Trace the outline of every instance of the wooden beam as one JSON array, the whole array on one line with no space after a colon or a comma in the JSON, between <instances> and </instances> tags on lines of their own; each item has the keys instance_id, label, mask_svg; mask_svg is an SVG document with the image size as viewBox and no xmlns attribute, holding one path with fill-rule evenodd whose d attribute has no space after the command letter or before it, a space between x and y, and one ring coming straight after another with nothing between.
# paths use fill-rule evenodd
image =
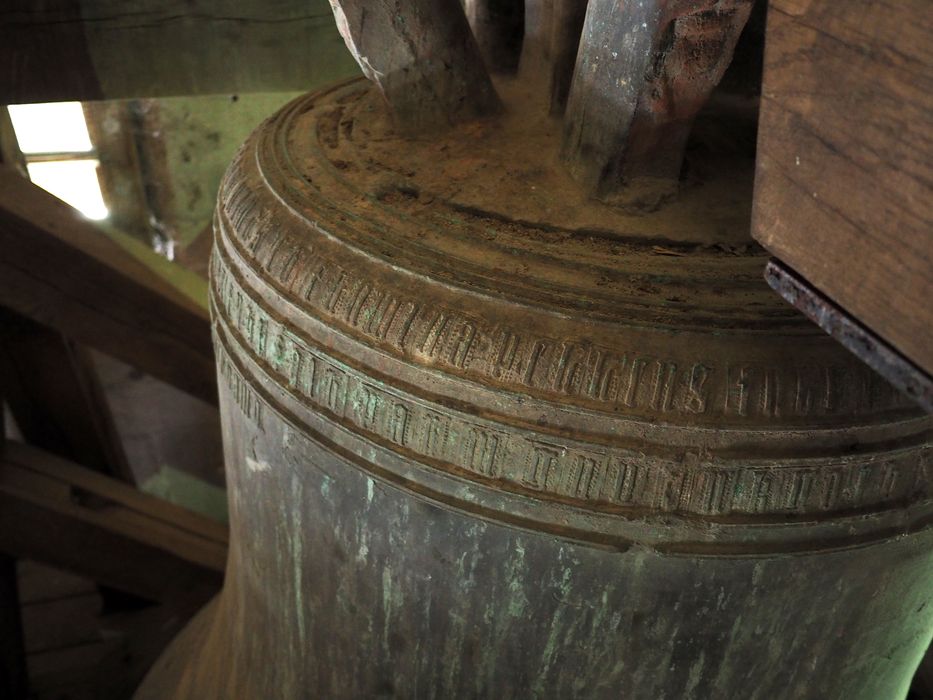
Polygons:
<instances>
[{"instance_id":1,"label":"wooden beam","mask_svg":"<svg viewBox=\"0 0 933 700\"><path fill-rule=\"evenodd\" d=\"M133 483L134 478L93 363L86 350L59 333L0 306L0 395L8 404L21 433L29 443L87 467ZM6 109L0 110L0 163L12 165L22 175L26 176L26 165ZM0 418L0 434L4 427Z\"/></svg>"},{"instance_id":2,"label":"wooden beam","mask_svg":"<svg viewBox=\"0 0 933 700\"><path fill-rule=\"evenodd\" d=\"M554 116L560 116L564 111L572 78L587 6L587 0L525 0L523 38L518 72L521 83L531 86L529 92L537 107L542 107Z\"/></svg>"},{"instance_id":3,"label":"wooden beam","mask_svg":"<svg viewBox=\"0 0 933 700\"><path fill-rule=\"evenodd\" d=\"M113 422L109 407L91 360L86 351L56 332L4 308L0 308L0 397L4 397L16 419L20 431L30 443L93 469L133 482L132 472ZM25 177L26 166L6 109L0 110L0 163L10 165Z\"/></svg>"},{"instance_id":4,"label":"wooden beam","mask_svg":"<svg viewBox=\"0 0 933 700\"><path fill-rule=\"evenodd\" d=\"M390 108L397 128L403 132L414 133L445 128L453 124L496 114L502 107L492 84L462 8L458 0L409 0L403 3L392 0L331 0L339 32L366 76L377 85Z\"/></svg>"},{"instance_id":5,"label":"wooden beam","mask_svg":"<svg viewBox=\"0 0 933 700\"><path fill-rule=\"evenodd\" d=\"M8 110L6 106L0 106L0 164L10 167L20 172L23 176L27 176L27 167L25 159L20 149Z\"/></svg>"},{"instance_id":6,"label":"wooden beam","mask_svg":"<svg viewBox=\"0 0 933 700\"><path fill-rule=\"evenodd\" d=\"M509 74L516 72L522 45L523 25L523 3L519 0L465 0L463 4L466 15L480 51L487 67L490 72Z\"/></svg>"},{"instance_id":7,"label":"wooden beam","mask_svg":"<svg viewBox=\"0 0 933 700\"><path fill-rule=\"evenodd\" d=\"M83 466L133 483L134 479L105 396L88 352L58 333L4 308L0 308L0 386L23 437L28 443L73 461Z\"/></svg>"},{"instance_id":8,"label":"wooden beam","mask_svg":"<svg viewBox=\"0 0 933 700\"><path fill-rule=\"evenodd\" d=\"M75 210L10 170L0 170L0 289L0 304L89 346L94 347L206 401L216 403L216 383L208 317L205 311L176 291L160 283L152 271L120 249Z\"/></svg>"},{"instance_id":9,"label":"wooden beam","mask_svg":"<svg viewBox=\"0 0 933 700\"><path fill-rule=\"evenodd\" d=\"M163 137L159 124L146 124L142 118L140 105L154 103L158 101L126 100L84 102L82 105L89 134L99 163L97 174L103 197L108 209L107 225L112 230L118 230L152 248L155 238L163 235L161 227L153 225L153 221L161 221L162 212L150 205L150 191L160 192L164 189L156 184L163 181L151 179L165 174L148 172L146 158L141 155L155 139L152 135L153 131ZM164 156L164 148L159 154Z\"/></svg>"},{"instance_id":10,"label":"wooden beam","mask_svg":"<svg viewBox=\"0 0 933 700\"><path fill-rule=\"evenodd\" d=\"M219 590L226 558L227 530L220 524L140 492L130 486L78 466L40 450L8 441L0 452L0 550L16 557L27 558L80 574L101 583L150 600L183 605L202 603Z\"/></svg>"},{"instance_id":11,"label":"wooden beam","mask_svg":"<svg viewBox=\"0 0 933 700\"><path fill-rule=\"evenodd\" d=\"M0 6L0 104L73 100L91 100L184 95L307 90L357 73L356 67L344 48L335 27L327 0L125 0L60 0L38 3L27 0L5 0Z\"/></svg>"},{"instance_id":12,"label":"wooden beam","mask_svg":"<svg viewBox=\"0 0 933 700\"><path fill-rule=\"evenodd\" d=\"M553 0L553 14L550 41L550 114L557 116L562 115L566 105L574 72L580 39L587 9L587 0Z\"/></svg>"},{"instance_id":13,"label":"wooden beam","mask_svg":"<svg viewBox=\"0 0 933 700\"><path fill-rule=\"evenodd\" d=\"M933 17L928 0L879 3L866 0L815 0L805 3L789 0L773 0L769 3L751 233L764 247L852 317L925 372L933 377L933 124Z\"/></svg>"},{"instance_id":14,"label":"wooden beam","mask_svg":"<svg viewBox=\"0 0 933 700\"><path fill-rule=\"evenodd\" d=\"M765 267L765 279L774 290L823 330L883 377L892 385L929 413L933 414L933 378L906 358L810 285L798 275L777 259L771 259Z\"/></svg>"},{"instance_id":15,"label":"wooden beam","mask_svg":"<svg viewBox=\"0 0 933 700\"><path fill-rule=\"evenodd\" d=\"M616 201L651 208L676 191L685 145L695 116L728 67L736 43L752 8L752 0L649 0L621 3L614 0L590 0L566 108L562 154L571 173L592 195L610 202Z\"/></svg>"},{"instance_id":16,"label":"wooden beam","mask_svg":"<svg viewBox=\"0 0 933 700\"><path fill-rule=\"evenodd\" d=\"M519 73L522 81L530 81L536 84L547 84L547 78L550 74L551 56L551 41L554 14L553 10L554 0L524 0L524 16L523 39L520 58Z\"/></svg>"},{"instance_id":17,"label":"wooden beam","mask_svg":"<svg viewBox=\"0 0 933 700\"><path fill-rule=\"evenodd\" d=\"M93 469L111 474L132 483L133 477L107 403L93 366L85 351L59 333L35 323L4 308L0 308L0 396L5 396L21 432L30 443ZM25 176L26 166L6 109L0 110L0 163L8 164Z\"/></svg>"}]
</instances>

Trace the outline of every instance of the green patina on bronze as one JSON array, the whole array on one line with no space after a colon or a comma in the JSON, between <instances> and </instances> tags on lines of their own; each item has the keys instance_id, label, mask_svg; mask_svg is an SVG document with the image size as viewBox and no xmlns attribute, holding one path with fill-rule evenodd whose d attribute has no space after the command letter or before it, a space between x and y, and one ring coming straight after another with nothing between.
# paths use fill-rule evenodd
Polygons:
<instances>
[{"instance_id":1,"label":"green patina on bronze","mask_svg":"<svg viewBox=\"0 0 933 700\"><path fill-rule=\"evenodd\" d=\"M509 109L494 128L470 123L429 141L398 137L363 82L351 82L293 101L252 135L227 172L218 204L211 291L230 497L231 553L224 591L156 666L138 698L289 697L519 698L902 697L933 630L930 421L770 293L760 276L764 256L747 238L748 207L734 205L750 163L715 155L699 169L707 179L685 183L679 202L642 216L580 201L548 163L560 131L546 119L525 118L509 100L521 86L497 85Z\"/></svg>"}]
</instances>

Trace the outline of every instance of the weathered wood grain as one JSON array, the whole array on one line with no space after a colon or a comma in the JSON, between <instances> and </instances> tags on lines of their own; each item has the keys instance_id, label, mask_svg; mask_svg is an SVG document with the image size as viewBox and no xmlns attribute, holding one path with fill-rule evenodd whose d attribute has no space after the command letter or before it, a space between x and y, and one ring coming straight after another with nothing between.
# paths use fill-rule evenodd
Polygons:
<instances>
[{"instance_id":1,"label":"weathered wood grain","mask_svg":"<svg viewBox=\"0 0 933 700\"><path fill-rule=\"evenodd\" d=\"M226 530L219 524L140 492L127 485L55 457L45 451L8 441L0 452L0 551L45 563L87 576L98 582L155 601L191 604L192 600L204 601L219 588L226 557Z\"/></svg>"},{"instance_id":2,"label":"weathered wood grain","mask_svg":"<svg viewBox=\"0 0 933 700\"><path fill-rule=\"evenodd\" d=\"M587 0L554 0L550 44L550 111L554 116L563 114L566 104L572 79L587 7Z\"/></svg>"},{"instance_id":3,"label":"weathered wood grain","mask_svg":"<svg viewBox=\"0 0 933 700\"><path fill-rule=\"evenodd\" d=\"M159 280L153 272L120 249L73 209L10 170L1 170L0 179L0 303L37 322L53 328L79 342L105 352L206 401L216 402L216 382L210 338L210 323L205 311Z\"/></svg>"},{"instance_id":4,"label":"weathered wood grain","mask_svg":"<svg viewBox=\"0 0 933 700\"><path fill-rule=\"evenodd\" d=\"M479 49L489 71L495 73L514 73L517 69L522 44L523 22L523 3L519 0L464 0L464 10Z\"/></svg>"},{"instance_id":5,"label":"weathered wood grain","mask_svg":"<svg viewBox=\"0 0 933 700\"><path fill-rule=\"evenodd\" d=\"M351 58L346 54L326 0L58 0L36 4L27 0L7 0L0 5L0 104L68 100L83 100L197 94L304 90L357 73Z\"/></svg>"},{"instance_id":6,"label":"weathered wood grain","mask_svg":"<svg viewBox=\"0 0 933 700\"><path fill-rule=\"evenodd\" d=\"M28 442L90 468L110 474L132 483L133 475L114 424L107 401L90 358L85 350L55 330L45 327L0 306L0 391L11 410L20 432ZM26 175L25 160L20 152L6 108L0 111L0 164L11 165L19 174Z\"/></svg>"},{"instance_id":7,"label":"weathered wood grain","mask_svg":"<svg viewBox=\"0 0 933 700\"><path fill-rule=\"evenodd\" d=\"M779 261L772 258L765 267L765 279L773 289L808 318L883 377L891 384L929 413L933 413L933 378L908 360L889 345L854 319Z\"/></svg>"},{"instance_id":8,"label":"weathered wood grain","mask_svg":"<svg viewBox=\"0 0 933 700\"><path fill-rule=\"evenodd\" d=\"M754 236L779 259L927 373L933 375L933 41L933 15L926 0L883 3L860 0L840 3L829 0L773 0L769 7L752 231Z\"/></svg>"},{"instance_id":9,"label":"weathered wood grain","mask_svg":"<svg viewBox=\"0 0 933 700\"><path fill-rule=\"evenodd\" d=\"M619 3L612 0L590 0L588 7L565 115L563 156L572 175L590 192L601 199L612 200L634 185L646 185L647 193L638 193L636 199L656 200L676 190L685 144L695 116L726 70L741 31L751 10L753 0L648 0L636 3Z\"/></svg>"},{"instance_id":10,"label":"weathered wood grain","mask_svg":"<svg viewBox=\"0 0 933 700\"><path fill-rule=\"evenodd\" d=\"M535 94L540 96L540 101L551 114L558 115L563 113L572 78L587 5L586 0L527 0L524 4L524 33L519 70L520 80L533 85Z\"/></svg>"},{"instance_id":11,"label":"weathered wood grain","mask_svg":"<svg viewBox=\"0 0 933 700\"><path fill-rule=\"evenodd\" d=\"M132 483L133 475L112 417L107 401L90 357L84 349L54 331L6 309L0 307L0 383L3 387L3 393L24 439L31 444L87 467Z\"/></svg>"},{"instance_id":12,"label":"weathered wood grain","mask_svg":"<svg viewBox=\"0 0 933 700\"><path fill-rule=\"evenodd\" d=\"M385 0L331 0L340 33L366 76L376 84L388 104L398 129L410 133L443 128L455 123L488 116L500 111L501 104L490 79L462 8L458 0L412 0L402 3Z\"/></svg>"}]
</instances>

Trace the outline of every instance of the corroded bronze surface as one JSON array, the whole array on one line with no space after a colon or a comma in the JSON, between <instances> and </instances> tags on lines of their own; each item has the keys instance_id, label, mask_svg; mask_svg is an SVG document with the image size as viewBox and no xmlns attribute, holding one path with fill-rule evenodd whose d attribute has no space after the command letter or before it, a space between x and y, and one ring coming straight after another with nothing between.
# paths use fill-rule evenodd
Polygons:
<instances>
[{"instance_id":1,"label":"corroded bronze surface","mask_svg":"<svg viewBox=\"0 0 933 700\"><path fill-rule=\"evenodd\" d=\"M526 169L541 154L503 155L491 136L468 124L442 141L402 142L380 123L364 83L352 82L293 102L256 131L235 159L223 186L217 213L212 289L231 509L231 552L224 592L162 659L139 694L139 698L279 697L884 698L902 695L931 634L931 425L880 379L772 295L759 276L764 257L746 244L747 209L709 203L690 212L674 206L639 218L599 207L577 212L570 193L553 187L545 168ZM535 198L541 185L553 224L508 216L508 197L521 197L517 176ZM702 195L728 203L728 189L713 177L685 188L684 199Z\"/></svg>"}]
</instances>

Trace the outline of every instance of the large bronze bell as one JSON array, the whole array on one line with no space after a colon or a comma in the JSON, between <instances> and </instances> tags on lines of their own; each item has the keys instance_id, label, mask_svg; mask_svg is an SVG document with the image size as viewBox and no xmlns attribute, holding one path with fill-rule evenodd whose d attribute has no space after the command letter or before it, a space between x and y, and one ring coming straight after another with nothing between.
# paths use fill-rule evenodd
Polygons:
<instances>
[{"instance_id":1,"label":"large bronze bell","mask_svg":"<svg viewBox=\"0 0 933 700\"><path fill-rule=\"evenodd\" d=\"M218 203L211 289L231 514L231 548L224 590L162 657L138 698L837 698L875 700L902 697L933 631L930 420L768 290L760 277L764 258L748 236L748 169L699 159L676 202L638 214L588 201L550 164L557 135L550 120L509 109L493 128L469 123L435 139L396 136L368 82L352 81L292 102L253 133L228 171ZM520 103L520 84L502 94Z\"/></svg>"}]
</instances>

